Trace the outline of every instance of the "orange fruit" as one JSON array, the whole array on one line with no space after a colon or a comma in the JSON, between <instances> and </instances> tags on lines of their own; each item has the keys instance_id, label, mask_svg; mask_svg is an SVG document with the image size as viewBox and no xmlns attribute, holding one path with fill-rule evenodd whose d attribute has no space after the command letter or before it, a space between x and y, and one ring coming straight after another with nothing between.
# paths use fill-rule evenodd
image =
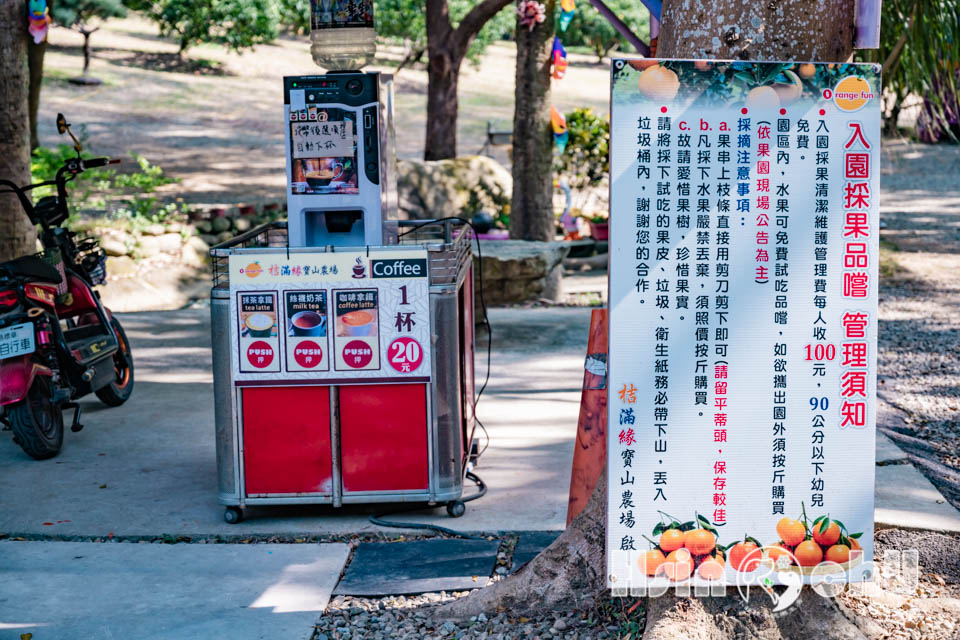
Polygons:
<instances>
[{"instance_id":1,"label":"orange fruit","mask_svg":"<svg viewBox=\"0 0 960 640\"><path fill-rule=\"evenodd\" d=\"M684 533L678 529L667 529L666 531L662 532L659 544L661 549L665 552L669 553L678 549L684 546Z\"/></svg>"},{"instance_id":2,"label":"orange fruit","mask_svg":"<svg viewBox=\"0 0 960 640\"><path fill-rule=\"evenodd\" d=\"M708 530L701 528L685 532L684 537L684 546L694 555L703 555L709 553L714 549L716 541L715 536Z\"/></svg>"},{"instance_id":3,"label":"orange fruit","mask_svg":"<svg viewBox=\"0 0 960 640\"><path fill-rule=\"evenodd\" d=\"M642 554L638 559L638 566L646 575L651 576L656 575L665 558L662 552L658 549L650 549Z\"/></svg>"},{"instance_id":4,"label":"orange fruit","mask_svg":"<svg viewBox=\"0 0 960 640\"><path fill-rule=\"evenodd\" d=\"M837 84L834 90L834 101L838 108L844 111L855 111L864 105L873 94L869 84L864 78L856 76L848 76Z\"/></svg>"},{"instance_id":5,"label":"orange fruit","mask_svg":"<svg viewBox=\"0 0 960 640\"><path fill-rule=\"evenodd\" d=\"M638 90L648 98L662 103L669 102L675 98L679 89L679 80L676 73L657 64L644 70L638 77Z\"/></svg>"},{"instance_id":6,"label":"orange fruit","mask_svg":"<svg viewBox=\"0 0 960 640\"><path fill-rule=\"evenodd\" d=\"M782 541L789 546L795 546L802 542L806 537L806 532L804 526L798 520L784 517L776 524L776 530Z\"/></svg>"},{"instance_id":7,"label":"orange fruit","mask_svg":"<svg viewBox=\"0 0 960 640\"><path fill-rule=\"evenodd\" d=\"M681 548L671 552L666 558L665 561L661 566L663 573L670 579L676 581L684 580L690 576L694 569L694 561L692 556L688 550Z\"/></svg>"},{"instance_id":8,"label":"orange fruit","mask_svg":"<svg viewBox=\"0 0 960 640\"><path fill-rule=\"evenodd\" d=\"M701 563L697 570L698 575L702 578L709 580L718 580L723 577L724 569L724 562L722 556L711 556Z\"/></svg>"},{"instance_id":9,"label":"orange fruit","mask_svg":"<svg viewBox=\"0 0 960 640\"><path fill-rule=\"evenodd\" d=\"M712 68L713 62L706 60L697 60L694 64L695 69L699 71L708 71Z\"/></svg>"},{"instance_id":10,"label":"orange fruit","mask_svg":"<svg viewBox=\"0 0 960 640\"><path fill-rule=\"evenodd\" d=\"M745 105L750 108L759 109L778 109L780 106L780 99L777 93L772 87L766 86L761 86L750 90L745 101Z\"/></svg>"},{"instance_id":11,"label":"orange fruit","mask_svg":"<svg viewBox=\"0 0 960 640\"><path fill-rule=\"evenodd\" d=\"M806 63L800 65L797 72L803 78L808 79L814 76L816 72L816 66L811 63Z\"/></svg>"},{"instance_id":12,"label":"orange fruit","mask_svg":"<svg viewBox=\"0 0 960 640\"><path fill-rule=\"evenodd\" d=\"M756 544L749 541L737 543L729 551L730 565L739 571L752 571L759 565L760 554L757 552L758 548Z\"/></svg>"},{"instance_id":13,"label":"orange fruit","mask_svg":"<svg viewBox=\"0 0 960 640\"><path fill-rule=\"evenodd\" d=\"M827 549L825 556L826 560L840 564L848 562L850 558L850 549L847 545L839 544L835 544Z\"/></svg>"},{"instance_id":14,"label":"orange fruit","mask_svg":"<svg viewBox=\"0 0 960 640\"><path fill-rule=\"evenodd\" d=\"M792 565L794 560L789 550L780 544L769 545L766 552L767 558L771 560L775 565L779 565L782 558L786 558L786 563Z\"/></svg>"},{"instance_id":15,"label":"orange fruit","mask_svg":"<svg viewBox=\"0 0 960 640\"><path fill-rule=\"evenodd\" d=\"M850 549L853 550L859 550L862 548L861 547L857 539L853 538L849 538L850 545Z\"/></svg>"},{"instance_id":16,"label":"orange fruit","mask_svg":"<svg viewBox=\"0 0 960 640\"><path fill-rule=\"evenodd\" d=\"M812 540L806 540L797 545L794 553L800 566L814 566L820 563L823 558L823 553L819 545Z\"/></svg>"},{"instance_id":17,"label":"orange fruit","mask_svg":"<svg viewBox=\"0 0 960 640\"><path fill-rule=\"evenodd\" d=\"M836 543L840 536L840 531L839 527L835 522L831 522L824 533L820 533L822 522L812 526L812 537L818 544L828 547Z\"/></svg>"},{"instance_id":18,"label":"orange fruit","mask_svg":"<svg viewBox=\"0 0 960 640\"><path fill-rule=\"evenodd\" d=\"M781 105L789 105L802 95L803 87L801 80L794 72L785 69L782 73L788 78L789 83L778 83L771 86L777 94Z\"/></svg>"}]
</instances>

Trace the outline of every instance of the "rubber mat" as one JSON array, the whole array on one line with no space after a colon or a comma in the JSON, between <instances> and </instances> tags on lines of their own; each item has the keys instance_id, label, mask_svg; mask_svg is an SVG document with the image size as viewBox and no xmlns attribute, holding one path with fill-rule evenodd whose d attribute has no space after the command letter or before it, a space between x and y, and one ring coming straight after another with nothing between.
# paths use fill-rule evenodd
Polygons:
<instances>
[{"instance_id":1,"label":"rubber mat","mask_svg":"<svg viewBox=\"0 0 960 640\"><path fill-rule=\"evenodd\" d=\"M537 532L521 533L513 554L513 562L510 573L514 573L522 566L550 545L563 531L548 531L546 532Z\"/></svg>"},{"instance_id":2,"label":"rubber mat","mask_svg":"<svg viewBox=\"0 0 960 640\"><path fill-rule=\"evenodd\" d=\"M467 590L484 586L494 568L499 541L448 539L432 539L393 543L363 543L359 544L344 576L334 591L335 594L362 596L407 595L431 592Z\"/></svg>"}]
</instances>

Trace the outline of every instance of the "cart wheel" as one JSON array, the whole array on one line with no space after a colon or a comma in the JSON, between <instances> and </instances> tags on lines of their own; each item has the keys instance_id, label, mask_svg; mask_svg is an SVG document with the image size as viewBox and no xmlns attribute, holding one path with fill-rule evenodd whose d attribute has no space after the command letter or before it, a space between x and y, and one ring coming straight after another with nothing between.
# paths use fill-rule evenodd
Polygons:
<instances>
[{"instance_id":1,"label":"cart wheel","mask_svg":"<svg viewBox=\"0 0 960 640\"><path fill-rule=\"evenodd\" d=\"M224 512L224 519L226 523L231 524L235 524L241 522L243 519L243 514L242 510L236 507L227 507Z\"/></svg>"},{"instance_id":2,"label":"cart wheel","mask_svg":"<svg viewBox=\"0 0 960 640\"><path fill-rule=\"evenodd\" d=\"M464 515L465 511L465 503L459 500L447 502L446 508L449 516L454 518L458 518Z\"/></svg>"}]
</instances>

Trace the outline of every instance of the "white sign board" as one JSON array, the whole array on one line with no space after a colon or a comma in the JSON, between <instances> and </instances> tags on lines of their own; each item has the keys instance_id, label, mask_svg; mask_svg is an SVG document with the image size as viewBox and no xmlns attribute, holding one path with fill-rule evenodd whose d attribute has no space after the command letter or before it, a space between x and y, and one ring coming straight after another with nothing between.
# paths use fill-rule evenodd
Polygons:
<instances>
[{"instance_id":1,"label":"white sign board","mask_svg":"<svg viewBox=\"0 0 960 640\"><path fill-rule=\"evenodd\" d=\"M352 155L355 142L353 128L353 123L350 119L340 121L318 121L294 122L290 124L292 133L291 145L294 158L342 157Z\"/></svg>"},{"instance_id":2,"label":"white sign board","mask_svg":"<svg viewBox=\"0 0 960 640\"><path fill-rule=\"evenodd\" d=\"M609 383L608 388L608 585L619 594L688 584L787 584L827 578L839 583L872 579L878 264L878 185L880 150L880 69L874 65L614 60L612 76Z\"/></svg>"},{"instance_id":3,"label":"white sign board","mask_svg":"<svg viewBox=\"0 0 960 640\"><path fill-rule=\"evenodd\" d=\"M232 375L236 385L303 384L319 381L334 383L403 381L408 382L429 382L431 375L431 349L428 254L423 250L373 250L361 252L275 252L234 254L229 257L231 308Z\"/></svg>"}]
</instances>

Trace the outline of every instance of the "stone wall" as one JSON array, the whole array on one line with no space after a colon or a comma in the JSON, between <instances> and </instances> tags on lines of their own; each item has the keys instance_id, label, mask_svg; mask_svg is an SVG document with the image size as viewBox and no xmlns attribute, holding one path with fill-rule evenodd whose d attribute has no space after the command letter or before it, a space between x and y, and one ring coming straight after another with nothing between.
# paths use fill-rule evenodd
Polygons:
<instances>
[{"instance_id":1,"label":"stone wall","mask_svg":"<svg viewBox=\"0 0 960 640\"><path fill-rule=\"evenodd\" d=\"M493 159L485 156L464 156L449 160L427 161L404 159L397 161L397 183L400 218L405 219L421 219L460 216L470 217L477 211L482 210L494 215L509 204L512 194L512 178L509 171Z\"/></svg>"},{"instance_id":2,"label":"stone wall","mask_svg":"<svg viewBox=\"0 0 960 640\"><path fill-rule=\"evenodd\" d=\"M554 302L561 300L562 261L569 251L569 246L562 242L538 242L514 240L499 241L482 241L482 269L484 300L488 306L511 304L544 299ZM478 287L481 274L480 261L474 244L475 281ZM475 301L479 307L479 294Z\"/></svg>"}]
</instances>

